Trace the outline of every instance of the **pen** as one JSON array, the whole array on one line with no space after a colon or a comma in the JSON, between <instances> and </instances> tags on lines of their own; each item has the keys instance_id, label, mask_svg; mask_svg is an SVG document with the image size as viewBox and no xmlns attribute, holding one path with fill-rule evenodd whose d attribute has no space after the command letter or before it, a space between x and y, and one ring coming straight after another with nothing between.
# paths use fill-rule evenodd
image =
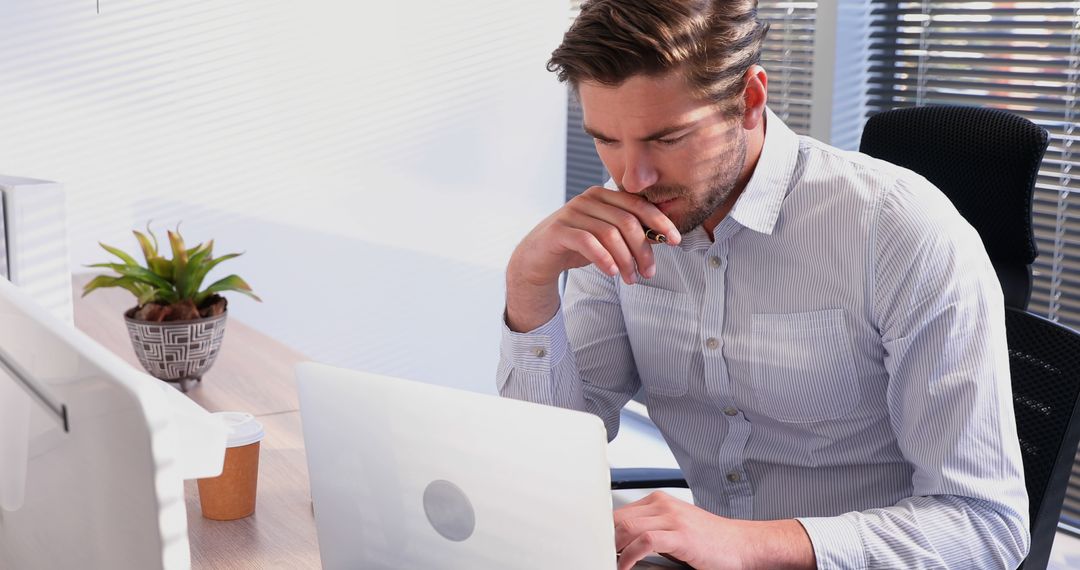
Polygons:
<instances>
[{"instance_id":1,"label":"pen","mask_svg":"<svg viewBox=\"0 0 1080 570\"><path fill-rule=\"evenodd\" d=\"M658 243L664 244L668 242L668 240L666 236L650 228L643 226L647 239L654 241Z\"/></svg>"}]
</instances>

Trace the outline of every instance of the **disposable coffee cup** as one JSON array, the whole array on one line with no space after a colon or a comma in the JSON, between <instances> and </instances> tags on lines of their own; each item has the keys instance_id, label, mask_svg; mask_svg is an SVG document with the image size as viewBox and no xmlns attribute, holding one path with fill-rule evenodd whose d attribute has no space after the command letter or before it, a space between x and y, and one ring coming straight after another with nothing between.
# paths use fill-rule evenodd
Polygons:
<instances>
[{"instance_id":1,"label":"disposable coffee cup","mask_svg":"<svg viewBox=\"0 0 1080 570\"><path fill-rule=\"evenodd\" d=\"M264 436L263 426L251 414L239 412L220 412L213 414L224 422L228 429L228 436L222 474L218 477L199 479L198 484L202 514L206 518L214 520L233 520L250 516L255 511L260 443Z\"/></svg>"}]
</instances>

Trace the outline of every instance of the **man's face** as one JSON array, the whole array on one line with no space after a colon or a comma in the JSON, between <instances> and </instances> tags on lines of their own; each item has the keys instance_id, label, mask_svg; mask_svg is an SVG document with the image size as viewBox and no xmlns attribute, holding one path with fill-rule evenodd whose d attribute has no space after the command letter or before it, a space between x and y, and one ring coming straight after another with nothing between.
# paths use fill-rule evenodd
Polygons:
<instances>
[{"instance_id":1,"label":"man's face","mask_svg":"<svg viewBox=\"0 0 1080 570\"><path fill-rule=\"evenodd\" d=\"M591 82L582 82L578 89L583 110L585 131L594 137L599 156L621 190L639 195L656 204L683 234L703 223L730 197L743 169L746 155L747 138L739 120L727 116L710 103L694 97L681 74L674 73L661 77L633 76L615 88Z\"/></svg>"}]
</instances>

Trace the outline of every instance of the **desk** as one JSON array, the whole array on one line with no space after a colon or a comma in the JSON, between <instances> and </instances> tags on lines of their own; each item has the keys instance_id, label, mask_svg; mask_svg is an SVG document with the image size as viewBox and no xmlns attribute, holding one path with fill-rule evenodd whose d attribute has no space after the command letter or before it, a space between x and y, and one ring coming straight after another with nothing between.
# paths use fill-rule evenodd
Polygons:
<instances>
[{"instance_id":1,"label":"desk","mask_svg":"<svg viewBox=\"0 0 1080 570\"><path fill-rule=\"evenodd\" d=\"M301 354L238 321L230 319L217 361L200 383L189 384L187 395L209 411L245 411L256 415L265 428L266 436L262 443L256 512L253 516L235 521L213 521L202 518L196 481L185 481L185 495L193 569L241 570L275 568L300 569L321 567L309 489L309 482L294 373L295 364L308 359ZM82 299L81 288L91 277L79 275L73 278L75 326L138 369L142 369L131 346L122 312L134 304L129 293L119 289L101 289ZM637 498L646 492L630 491L616 494L616 507ZM661 567L644 562L634 567L642 570Z\"/></svg>"},{"instance_id":2,"label":"desk","mask_svg":"<svg viewBox=\"0 0 1080 570\"><path fill-rule=\"evenodd\" d=\"M307 360L302 354L230 318L217 361L200 383L190 383L187 395L209 411L245 411L256 415L265 428L266 436L261 446L257 504L254 516L235 521L213 521L202 518L196 481L184 482L193 569L321 568L315 526L310 501L309 484L294 373L294 364ZM73 278L75 323L79 329L141 371L127 332L122 312L134 304L130 293L119 289L101 289L82 299L80 290L90 277L79 275Z\"/></svg>"}]
</instances>

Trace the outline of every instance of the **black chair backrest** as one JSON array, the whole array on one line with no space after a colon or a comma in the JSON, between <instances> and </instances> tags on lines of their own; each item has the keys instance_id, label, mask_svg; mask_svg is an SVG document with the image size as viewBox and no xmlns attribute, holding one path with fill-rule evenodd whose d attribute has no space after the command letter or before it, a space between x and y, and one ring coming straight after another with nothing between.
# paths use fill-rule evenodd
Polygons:
<instances>
[{"instance_id":1,"label":"black chair backrest","mask_svg":"<svg viewBox=\"0 0 1080 570\"><path fill-rule=\"evenodd\" d=\"M1080 439L1080 333L1025 311L1006 308L1006 322L1015 413L1030 504L1032 544L1029 557L1022 566L1025 570L1043 570L1047 564Z\"/></svg>"},{"instance_id":2,"label":"black chair backrest","mask_svg":"<svg viewBox=\"0 0 1080 570\"><path fill-rule=\"evenodd\" d=\"M1040 164L1048 143L1048 131L1021 117L998 109L951 106L929 106L897 109L874 115L865 124L860 146L861 152L919 173L944 192L964 217L979 233L998 274L1008 307L1026 308L1031 292L1031 264L1038 254L1032 228L1032 196Z\"/></svg>"}]
</instances>

